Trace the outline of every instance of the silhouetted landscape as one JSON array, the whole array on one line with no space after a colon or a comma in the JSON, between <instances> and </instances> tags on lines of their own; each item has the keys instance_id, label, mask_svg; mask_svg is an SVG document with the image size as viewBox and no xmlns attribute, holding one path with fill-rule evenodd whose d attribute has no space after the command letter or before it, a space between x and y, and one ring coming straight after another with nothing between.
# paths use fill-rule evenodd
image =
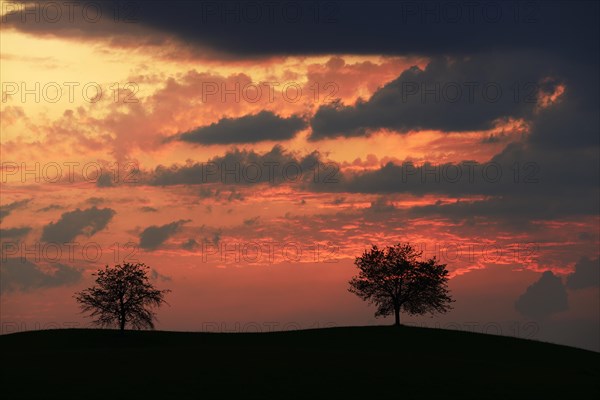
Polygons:
<instances>
[{"instance_id":1,"label":"silhouetted landscape","mask_svg":"<svg viewBox=\"0 0 600 400\"><path fill-rule=\"evenodd\" d=\"M119 398L162 399L212 398L287 399L326 398L403 398L498 399L527 398L536 399L595 398L600 391L600 354L557 345L513 338L427 328L381 326L377 327L352 327L266 333L195 333L152 331L128 331L124 337L114 330L53 330L13 334L0 337L3 360L0 375L3 382L3 397L13 399L96 399Z\"/></svg>"},{"instance_id":2,"label":"silhouetted landscape","mask_svg":"<svg viewBox=\"0 0 600 400\"><path fill-rule=\"evenodd\" d=\"M0 0L0 400L178 399L478 399L600 399L600 1L572 0L501 1L391 0L169 0Z\"/></svg>"}]
</instances>

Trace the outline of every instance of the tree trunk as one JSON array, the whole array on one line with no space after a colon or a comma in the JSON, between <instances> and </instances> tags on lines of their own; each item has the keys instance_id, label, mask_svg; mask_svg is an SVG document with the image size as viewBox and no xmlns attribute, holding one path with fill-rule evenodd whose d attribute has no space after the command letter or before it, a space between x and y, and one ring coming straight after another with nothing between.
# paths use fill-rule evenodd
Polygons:
<instances>
[{"instance_id":1,"label":"tree trunk","mask_svg":"<svg viewBox=\"0 0 600 400\"><path fill-rule=\"evenodd\" d=\"M400 307L398 306L396 306L394 310L395 314L395 322L394 326L400 326Z\"/></svg>"},{"instance_id":2,"label":"tree trunk","mask_svg":"<svg viewBox=\"0 0 600 400\"><path fill-rule=\"evenodd\" d=\"M125 329L126 317L126 315L124 307L124 301L123 294L121 294L119 300L119 306L120 304L119 311L119 321L120 333L123 334Z\"/></svg>"}]
</instances>

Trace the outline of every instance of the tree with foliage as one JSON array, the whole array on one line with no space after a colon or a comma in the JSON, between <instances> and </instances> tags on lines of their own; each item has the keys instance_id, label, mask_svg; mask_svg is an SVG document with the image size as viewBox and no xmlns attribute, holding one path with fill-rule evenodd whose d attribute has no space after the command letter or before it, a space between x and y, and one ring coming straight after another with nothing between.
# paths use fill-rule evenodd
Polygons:
<instances>
[{"instance_id":1,"label":"tree with foliage","mask_svg":"<svg viewBox=\"0 0 600 400\"><path fill-rule=\"evenodd\" d=\"M104 327L117 325L122 333L127 325L135 329L154 328L154 321L156 317L152 309L166 303L163 296L171 290L156 290L148 278L149 267L142 263L124 263L113 267L106 265L104 269L99 269L96 274L96 285L77 293L75 297L83 312L96 319L92 323Z\"/></svg>"},{"instance_id":2,"label":"tree with foliage","mask_svg":"<svg viewBox=\"0 0 600 400\"><path fill-rule=\"evenodd\" d=\"M448 274L445 264L439 264L435 257L424 261L420 261L422 253L408 243L402 243L383 249L374 246L355 259L355 264L359 270L359 274L351 279L349 291L377 306L376 317L394 314L396 327L400 325L400 311L403 310L412 315L420 315L428 312L432 314L435 312L444 313L451 309L451 304L454 300L450 296L447 286Z\"/></svg>"}]
</instances>

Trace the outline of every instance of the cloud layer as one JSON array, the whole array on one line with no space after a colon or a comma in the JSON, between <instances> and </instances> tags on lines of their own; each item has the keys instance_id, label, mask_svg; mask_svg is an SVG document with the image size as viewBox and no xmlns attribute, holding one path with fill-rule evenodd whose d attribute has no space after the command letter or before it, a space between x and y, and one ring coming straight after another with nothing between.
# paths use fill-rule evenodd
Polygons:
<instances>
[{"instance_id":1,"label":"cloud layer","mask_svg":"<svg viewBox=\"0 0 600 400\"><path fill-rule=\"evenodd\" d=\"M567 292L560 278L556 276L550 271L545 271L542 275L539 280L527 288L526 292L521 295L515 304L516 309L524 315L535 318L544 318L556 313L568 310Z\"/></svg>"},{"instance_id":2,"label":"cloud layer","mask_svg":"<svg viewBox=\"0 0 600 400\"><path fill-rule=\"evenodd\" d=\"M178 232L183 224L192 221L190 220L180 220L159 226L155 225L145 228L140 235L140 247L147 250L154 250L156 249L173 235Z\"/></svg>"},{"instance_id":3,"label":"cloud layer","mask_svg":"<svg viewBox=\"0 0 600 400\"><path fill-rule=\"evenodd\" d=\"M19 258L9 258L1 262L1 269L0 292L4 294L10 292L17 290L28 291L38 289L57 287L72 284L78 282L82 276L81 270L59 263L52 264L51 271L42 271L39 266L27 260L23 260Z\"/></svg>"},{"instance_id":4,"label":"cloud layer","mask_svg":"<svg viewBox=\"0 0 600 400\"><path fill-rule=\"evenodd\" d=\"M262 111L259 113L238 118L224 118L213 124L197 128L191 131L183 133L177 136L179 140L191 143L206 144L254 143L269 140L280 141L290 139L299 131L305 128L306 124L300 117L294 116L286 118L281 117L269 111Z\"/></svg>"},{"instance_id":5,"label":"cloud layer","mask_svg":"<svg viewBox=\"0 0 600 400\"><path fill-rule=\"evenodd\" d=\"M51 242L64 243L73 241L77 236L82 235L90 237L101 230L104 229L116 213L113 209L107 208L99 209L96 207L86 209L82 210L78 208L73 211L63 213L58 221L49 223L43 229L41 240L45 242Z\"/></svg>"}]
</instances>

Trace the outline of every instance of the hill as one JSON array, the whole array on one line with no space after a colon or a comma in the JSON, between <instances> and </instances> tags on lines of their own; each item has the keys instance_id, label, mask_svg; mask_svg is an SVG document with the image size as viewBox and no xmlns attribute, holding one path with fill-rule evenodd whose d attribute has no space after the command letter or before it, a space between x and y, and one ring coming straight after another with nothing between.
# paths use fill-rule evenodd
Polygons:
<instances>
[{"instance_id":1,"label":"hill","mask_svg":"<svg viewBox=\"0 0 600 400\"><path fill-rule=\"evenodd\" d=\"M197 333L154 331L128 331L123 337L115 330L75 329L24 332L0 336L1 367L0 372L2 399L199 399L226 398L261 399L336 399L340 398L397 399L506 399L597 398L600 393L600 353L551 344L514 338L456 331L413 327L380 327L337 328L265 333Z\"/></svg>"}]
</instances>

